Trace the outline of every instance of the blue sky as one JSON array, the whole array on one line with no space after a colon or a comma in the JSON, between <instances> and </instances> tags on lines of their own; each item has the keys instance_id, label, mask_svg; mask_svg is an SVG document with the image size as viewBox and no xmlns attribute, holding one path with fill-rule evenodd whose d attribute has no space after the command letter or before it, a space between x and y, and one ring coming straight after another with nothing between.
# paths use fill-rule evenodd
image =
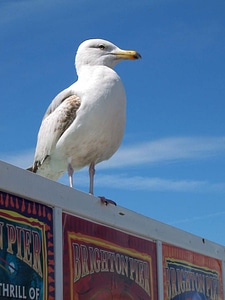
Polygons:
<instances>
[{"instance_id":1,"label":"blue sky","mask_svg":"<svg viewBox=\"0 0 225 300\"><path fill-rule=\"evenodd\" d=\"M225 245L224 225L225 217L225 182L224 178L225 162L225 128L224 124L225 98L225 17L225 2L221 0L214 1L208 0L154 0L131 1L54 0L4 1L0 0L0 75L1 105L0 132L1 136L0 159L24 168L32 164L37 134L44 112L56 94L73 83L77 79L74 67L74 55L79 44L84 40L90 38L106 38L124 49L134 49L140 52L143 57L141 61L122 61L116 68L124 83L127 95L127 123L125 135L120 150L108 161L96 166L95 195L103 195L116 201L119 205ZM75 187L83 191L88 191L88 176L86 168L74 175ZM65 175L59 182L68 185L68 179Z\"/></svg>"}]
</instances>

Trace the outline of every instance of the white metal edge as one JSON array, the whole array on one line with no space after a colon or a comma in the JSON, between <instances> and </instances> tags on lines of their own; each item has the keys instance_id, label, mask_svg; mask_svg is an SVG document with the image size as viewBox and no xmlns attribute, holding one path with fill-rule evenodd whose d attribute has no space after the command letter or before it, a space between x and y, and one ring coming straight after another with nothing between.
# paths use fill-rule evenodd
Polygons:
<instances>
[{"instance_id":1,"label":"white metal edge","mask_svg":"<svg viewBox=\"0 0 225 300\"><path fill-rule=\"evenodd\" d=\"M62 209L57 207L56 207L54 208L53 209L53 229L54 235L53 233L54 243L54 252L55 272L55 300L62 300L63 298L63 245L62 240L63 242L62 227Z\"/></svg>"},{"instance_id":2,"label":"white metal edge","mask_svg":"<svg viewBox=\"0 0 225 300\"><path fill-rule=\"evenodd\" d=\"M53 207L58 207L65 211L72 213L76 215L105 225L110 226L134 235L151 240L158 240L213 257L223 260L225 256L225 247L207 240L202 237L197 236L136 213L125 208L118 206L110 205L106 206L101 204L99 198L90 195L70 188L69 187L47 179L30 172L0 161L0 189L9 193L24 197L28 199L34 200Z\"/></svg>"},{"instance_id":3,"label":"white metal edge","mask_svg":"<svg viewBox=\"0 0 225 300\"><path fill-rule=\"evenodd\" d=\"M156 247L157 253L157 270L158 288L158 298L159 300L163 300L164 298L164 291L163 274L163 266L162 249L162 243L161 241L157 241L156 243L157 249Z\"/></svg>"}]
</instances>

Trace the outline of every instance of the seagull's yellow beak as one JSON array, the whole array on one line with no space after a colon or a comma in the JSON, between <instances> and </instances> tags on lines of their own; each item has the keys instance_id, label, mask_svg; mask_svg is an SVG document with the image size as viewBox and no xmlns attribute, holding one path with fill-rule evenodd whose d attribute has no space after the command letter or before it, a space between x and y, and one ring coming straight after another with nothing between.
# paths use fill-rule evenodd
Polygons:
<instances>
[{"instance_id":1,"label":"seagull's yellow beak","mask_svg":"<svg viewBox=\"0 0 225 300\"><path fill-rule=\"evenodd\" d=\"M141 59L141 55L136 51L132 50L121 50L115 53L115 54L118 58L122 59L126 59L133 60Z\"/></svg>"}]
</instances>

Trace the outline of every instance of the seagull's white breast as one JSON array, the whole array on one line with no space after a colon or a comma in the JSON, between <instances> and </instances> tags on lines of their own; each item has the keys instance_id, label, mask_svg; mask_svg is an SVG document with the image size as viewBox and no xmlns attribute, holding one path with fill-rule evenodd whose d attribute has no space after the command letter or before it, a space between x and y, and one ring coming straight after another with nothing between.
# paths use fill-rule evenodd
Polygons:
<instances>
[{"instance_id":1,"label":"seagull's white breast","mask_svg":"<svg viewBox=\"0 0 225 300\"><path fill-rule=\"evenodd\" d=\"M79 79L73 87L74 92L81 100L81 105L77 112L76 119L64 133L60 138L56 145L55 149L52 154L52 158L59 160L65 160L70 162L74 169L79 169L93 162L97 163L110 158L118 148L122 140L125 127L126 101L125 91L121 80L115 71L107 67L103 66L92 67L86 66L79 75Z\"/></svg>"}]
</instances>

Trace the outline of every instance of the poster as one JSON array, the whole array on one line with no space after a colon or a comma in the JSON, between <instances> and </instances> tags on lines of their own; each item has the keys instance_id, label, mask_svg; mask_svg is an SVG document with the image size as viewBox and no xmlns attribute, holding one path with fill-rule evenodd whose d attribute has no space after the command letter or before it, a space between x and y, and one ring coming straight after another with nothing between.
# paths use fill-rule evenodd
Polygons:
<instances>
[{"instance_id":1,"label":"poster","mask_svg":"<svg viewBox=\"0 0 225 300\"><path fill-rule=\"evenodd\" d=\"M223 299L222 276L222 264L220 260L187 250L167 244L163 244L163 265L164 287L164 299L167 300L173 299L174 300L219 300Z\"/></svg>"},{"instance_id":2,"label":"poster","mask_svg":"<svg viewBox=\"0 0 225 300\"><path fill-rule=\"evenodd\" d=\"M75 216L63 213L64 254L63 264L64 268L63 272L64 276L63 282L64 290L64 300L129 300L157 300L156 248L155 242L148 241L102 225L79 218Z\"/></svg>"},{"instance_id":3,"label":"poster","mask_svg":"<svg viewBox=\"0 0 225 300\"><path fill-rule=\"evenodd\" d=\"M54 262L53 239L53 230L52 209L47 206L12 195L0 191L0 299L6 299L49 300L54 300Z\"/></svg>"}]
</instances>

